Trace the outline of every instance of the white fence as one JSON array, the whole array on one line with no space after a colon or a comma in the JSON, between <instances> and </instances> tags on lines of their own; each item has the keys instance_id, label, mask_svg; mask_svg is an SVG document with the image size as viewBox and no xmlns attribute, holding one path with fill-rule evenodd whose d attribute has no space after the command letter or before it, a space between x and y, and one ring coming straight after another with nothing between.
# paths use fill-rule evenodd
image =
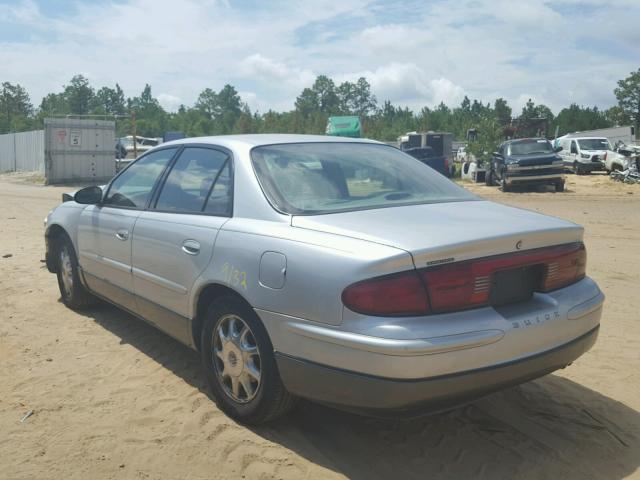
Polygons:
<instances>
[{"instance_id":1,"label":"white fence","mask_svg":"<svg viewBox=\"0 0 640 480\"><path fill-rule=\"evenodd\" d=\"M0 171L37 171L44 172L45 168L44 157L44 130L33 131L0 135Z\"/></svg>"}]
</instances>

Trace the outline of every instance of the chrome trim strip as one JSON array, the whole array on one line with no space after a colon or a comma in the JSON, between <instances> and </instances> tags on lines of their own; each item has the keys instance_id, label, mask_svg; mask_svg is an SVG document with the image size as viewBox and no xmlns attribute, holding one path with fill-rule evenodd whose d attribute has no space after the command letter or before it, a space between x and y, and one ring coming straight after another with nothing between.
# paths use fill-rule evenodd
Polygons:
<instances>
[{"instance_id":1,"label":"chrome trim strip","mask_svg":"<svg viewBox=\"0 0 640 480\"><path fill-rule=\"evenodd\" d=\"M80 256L85 258L105 265L120 271L128 273L131 273L131 266L127 264L117 261L107 257L90 252L85 251L81 251Z\"/></svg>"},{"instance_id":2,"label":"chrome trim strip","mask_svg":"<svg viewBox=\"0 0 640 480\"><path fill-rule=\"evenodd\" d=\"M605 295L600 291L599 294L592 298L570 309L568 313L568 320L577 320L601 308L605 299Z\"/></svg>"},{"instance_id":3,"label":"chrome trim strip","mask_svg":"<svg viewBox=\"0 0 640 480\"><path fill-rule=\"evenodd\" d=\"M314 325L288 321L285 325L287 329L298 335L350 348L392 356L416 356L436 354L482 346L497 342L504 337L504 331L495 329L471 332L460 334L421 339L407 340L390 339L365 335L322 327Z\"/></svg>"},{"instance_id":4,"label":"chrome trim strip","mask_svg":"<svg viewBox=\"0 0 640 480\"><path fill-rule=\"evenodd\" d=\"M140 269L133 266L132 271L133 274L143 280L145 280L178 293L183 295L187 294L188 290L187 288L177 283L168 280L164 278Z\"/></svg>"}]
</instances>

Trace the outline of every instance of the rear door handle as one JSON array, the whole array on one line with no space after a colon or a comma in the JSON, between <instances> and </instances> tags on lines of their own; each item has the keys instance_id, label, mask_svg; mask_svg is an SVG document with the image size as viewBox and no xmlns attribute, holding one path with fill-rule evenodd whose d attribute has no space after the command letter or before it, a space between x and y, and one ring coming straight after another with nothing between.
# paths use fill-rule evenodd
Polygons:
<instances>
[{"instance_id":1,"label":"rear door handle","mask_svg":"<svg viewBox=\"0 0 640 480\"><path fill-rule=\"evenodd\" d=\"M122 241L126 241L127 240L129 236L129 232L127 230L123 229L119 229L115 234L116 238L117 238Z\"/></svg>"},{"instance_id":2,"label":"rear door handle","mask_svg":"<svg viewBox=\"0 0 640 480\"><path fill-rule=\"evenodd\" d=\"M201 247L200 243L194 240L185 240L182 245L182 251L190 255L197 255L199 252Z\"/></svg>"}]
</instances>

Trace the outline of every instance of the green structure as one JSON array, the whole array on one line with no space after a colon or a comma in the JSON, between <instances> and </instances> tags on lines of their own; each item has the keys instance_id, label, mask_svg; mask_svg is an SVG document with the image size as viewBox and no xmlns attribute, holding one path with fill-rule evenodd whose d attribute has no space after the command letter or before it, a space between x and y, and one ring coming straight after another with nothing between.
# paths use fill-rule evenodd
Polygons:
<instances>
[{"instance_id":1,"label":"green structure","mask_svg":"<svg viewBox=\"0 0 640 480\"><path fill-rule=\"evenodd\" d=\"M359 138L361 137L361 124L359 116L332 116L334 117L329 117L326 129L326 135L337 136Z\"/></svg>"}]
</instances>

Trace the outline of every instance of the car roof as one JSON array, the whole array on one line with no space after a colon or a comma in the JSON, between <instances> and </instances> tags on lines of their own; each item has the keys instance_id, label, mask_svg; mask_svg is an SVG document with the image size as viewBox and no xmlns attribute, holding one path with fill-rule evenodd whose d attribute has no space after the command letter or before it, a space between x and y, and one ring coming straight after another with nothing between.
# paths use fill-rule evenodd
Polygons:
<instances>
[{"instance_id":1,"label":"car roof","mask_svg":"<svg viewBox=\"0 0 640 480\"><path fill-rule=\"evenodd\" d=\"M542 140L549 141L545 138L539 137L533 137L529 138L526 138L512 139L505 142L507 144L520 142L525 141L535 141Z\"/></svg>"},{"instance_id":2,"label":"car roof","mask_svg":"<svg viewBox=\"0 0 640 480\"><path fill-rule=\"evenodd\" d=\"M242 135L227 135L215 136L193 137L176 140L161 144L162 146L173 145L178 145L188 143L192 144L197 143L223 146L231 149L240 147L249 148L259 146L279 144L314 143L361 143L382 144L382 143L371 139L318 135L286 134L244 134Z\"/></svg>"}]
</instances>

